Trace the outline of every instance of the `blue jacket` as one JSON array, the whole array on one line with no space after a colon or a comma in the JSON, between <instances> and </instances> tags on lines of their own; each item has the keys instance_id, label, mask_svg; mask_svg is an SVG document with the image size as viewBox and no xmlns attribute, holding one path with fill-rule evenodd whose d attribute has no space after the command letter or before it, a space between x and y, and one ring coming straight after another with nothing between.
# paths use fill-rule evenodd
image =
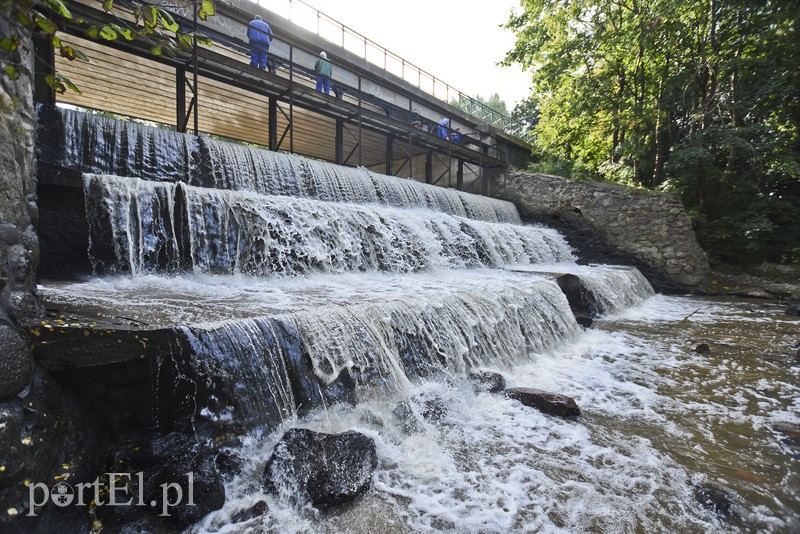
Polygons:
<instances>
[{"instance_id":1,"label":"blue jacket","mask_svg":"<svg viewBox=\"0 0 800 534\"><path fill-rule=\"evenodd\" d=\"M251 45L255 45L259 44L269 46L272 39L272 31L269 25L264 20L254 19L248 24L247 36Z\"/></svg>"}]
</instances>

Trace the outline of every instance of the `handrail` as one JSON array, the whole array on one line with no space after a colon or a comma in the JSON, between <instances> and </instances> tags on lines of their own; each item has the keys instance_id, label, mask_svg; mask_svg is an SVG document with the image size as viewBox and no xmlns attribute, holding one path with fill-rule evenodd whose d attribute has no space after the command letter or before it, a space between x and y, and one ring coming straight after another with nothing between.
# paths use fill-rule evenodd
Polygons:
<instances>
[{"instance_id":1,"label":"handrail","mask_svg":"<svg viewBox=\"0 0 800 534\"><path fill-rule=\"evenodd\" d=\"M490 124L513 136L530 141L530 136L521 123L460 91L380 45L301 0L250 0L280 15L288 20L349 51L390 73L398 76L405 81L448 104L452 102L451 97L459 102L459 108L472 116ZM300 6L307 10L306 15L310 15L311 20L305 19L295 6ZM354 38L353 44L358 46L348 46L347 36ZM369 50L373 51L378 55L370 56ZM400 70L391 70L392 64ZM326 32L324 24L330 25Z\"/></svg>"}]
</instances>

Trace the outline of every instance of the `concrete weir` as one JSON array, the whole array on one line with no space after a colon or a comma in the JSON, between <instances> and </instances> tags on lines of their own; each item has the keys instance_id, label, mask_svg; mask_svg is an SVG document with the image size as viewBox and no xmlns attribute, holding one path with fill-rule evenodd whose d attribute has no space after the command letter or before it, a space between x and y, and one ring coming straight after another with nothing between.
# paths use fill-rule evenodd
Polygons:
<instances>
[{"instance_id":1,"label":"concrete weir","mask_svg":"<svg viewBox=\"0 0 800 534\"><path fill-rule=\"evenodd\" d=\"M422 332L427 307L409 303L406 297L389 303L351 302L344 315L361 325L352 335L350 352L367 354L359 365L338 366L328 357L320 359L313 325L318 321L323 328L331 309L293 311L250 316L243 312L217 323L193 325L151 310L152 324L144 320L131 300L97 306L89 301L79 302L54 290L55 302L46 302L48 317L30 328L36 361L90 404L105 406L97 415L107 427L123 434L154 427L163 432L227 424L248 427L277 425L284 419L319 405L356 400L361 390L373 388L380 382L402 391L404 381L452 369L468 371L503 358L501 354L488 353L507 344L506 333L493 333L484 349L450 361L437 355L443 342L457 347L463 343L464 331L444 326L448 316L459 313L469 315L468 321L485 321L487 333L504 303L486 298L474 302L469 288L452 291L454 298L441 304L452 311L442 314L439 325ZM590 267L575 267L584 274L520 268L506 269L508 280L537 294L519 304L546 328L537 334L555 340L575 330L576 323L587 327L595 317L613 311L613 291L604 293L596 281L621 277L633 296L636 290L629 280L641 277L635 269L609 268L602 277L590 275ZM386 331L372 340L394 338L388 355L375 355L363 340L364 332L383 327ZM518 358L534 347L527 340ZM520 334L531 326L512 326ZM421 298L428 299L427 290L418 288ZM121 316L126 307L136 318ZM557 318L559 325L554 332L550 323ZM382 318L375 324L374 307ZM246 382L249 392L243 396L241 389ZM488 307L485 317L476 308Z\"/></svg>"}]
</instances>

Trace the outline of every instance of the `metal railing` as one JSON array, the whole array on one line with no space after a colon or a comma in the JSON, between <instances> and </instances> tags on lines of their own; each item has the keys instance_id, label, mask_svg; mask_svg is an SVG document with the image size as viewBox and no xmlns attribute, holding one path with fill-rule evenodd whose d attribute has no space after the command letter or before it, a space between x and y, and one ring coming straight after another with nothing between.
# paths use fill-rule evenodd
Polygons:
<instances>
[{"instance_id":1,"label":"metal railing","mask_svg":"<svg viewBox=\"0 0 800 534\"><path fill-rule=\"evenodd\" d=\"M366 37L301 0L250 0L331 42L396 76L436 98L450 104L455 101L458 107L472 116L490 124L509 134L525 140L530 140L529 132L517 121L449 85L428 72L409 62Z\"/></svg>"}]
</instances>

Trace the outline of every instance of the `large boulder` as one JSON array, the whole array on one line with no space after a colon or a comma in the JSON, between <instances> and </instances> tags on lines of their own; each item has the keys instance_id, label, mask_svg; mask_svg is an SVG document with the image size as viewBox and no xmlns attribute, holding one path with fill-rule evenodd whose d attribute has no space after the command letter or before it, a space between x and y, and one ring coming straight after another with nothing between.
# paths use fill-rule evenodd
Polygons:
<instances>
[{"instance_id":1,"label":"large boulder","mask_svg":"<svg viewBox=\"0 0 800 534\"><path fill-rule=\"evenodd\" d=\"M580 409L574 399L564 395L546 392L542 390L531 388L510 388L506 390L507 397L517 400L527 406L535 408L547 414L563 417L572 417L581 415Z\"/></svg>"},{"instance_id":2,"label":"large boulder","mask_svg":"<svg viewBox=\"0 0 800 534\"><path fill-rule=\"evenodd\" d=\"M130 478L129 494L135 499L141 494L148 506L101 506L96 509L104 524L114 529L135 528L150 530L184 528L197 522L210 512L221 508L225 502L225 492L223 479L216 466L217 451L207 444L198 442L194 435L173 432L148 441L136 443L116 453L110 471L122 473L141 473L142 488L138 487L140 479L135 475Z\"/></svg>"},{"instance_id":3,"label":"large boulder","mask_svg":"<svg viewBox=\"0 0 800 534\"><path fill-rule=\"evenodd\" d=\"M296 428L287 431L276 446L264 469L265 485L268 491L278 494L299 505L309 502L317 509L324 510L351 501L368 489L372 480L372 475L377 466L377 453L373 439L354 431L337 434L320 433L308 429Z\"/></svg>"}]
</instances>

